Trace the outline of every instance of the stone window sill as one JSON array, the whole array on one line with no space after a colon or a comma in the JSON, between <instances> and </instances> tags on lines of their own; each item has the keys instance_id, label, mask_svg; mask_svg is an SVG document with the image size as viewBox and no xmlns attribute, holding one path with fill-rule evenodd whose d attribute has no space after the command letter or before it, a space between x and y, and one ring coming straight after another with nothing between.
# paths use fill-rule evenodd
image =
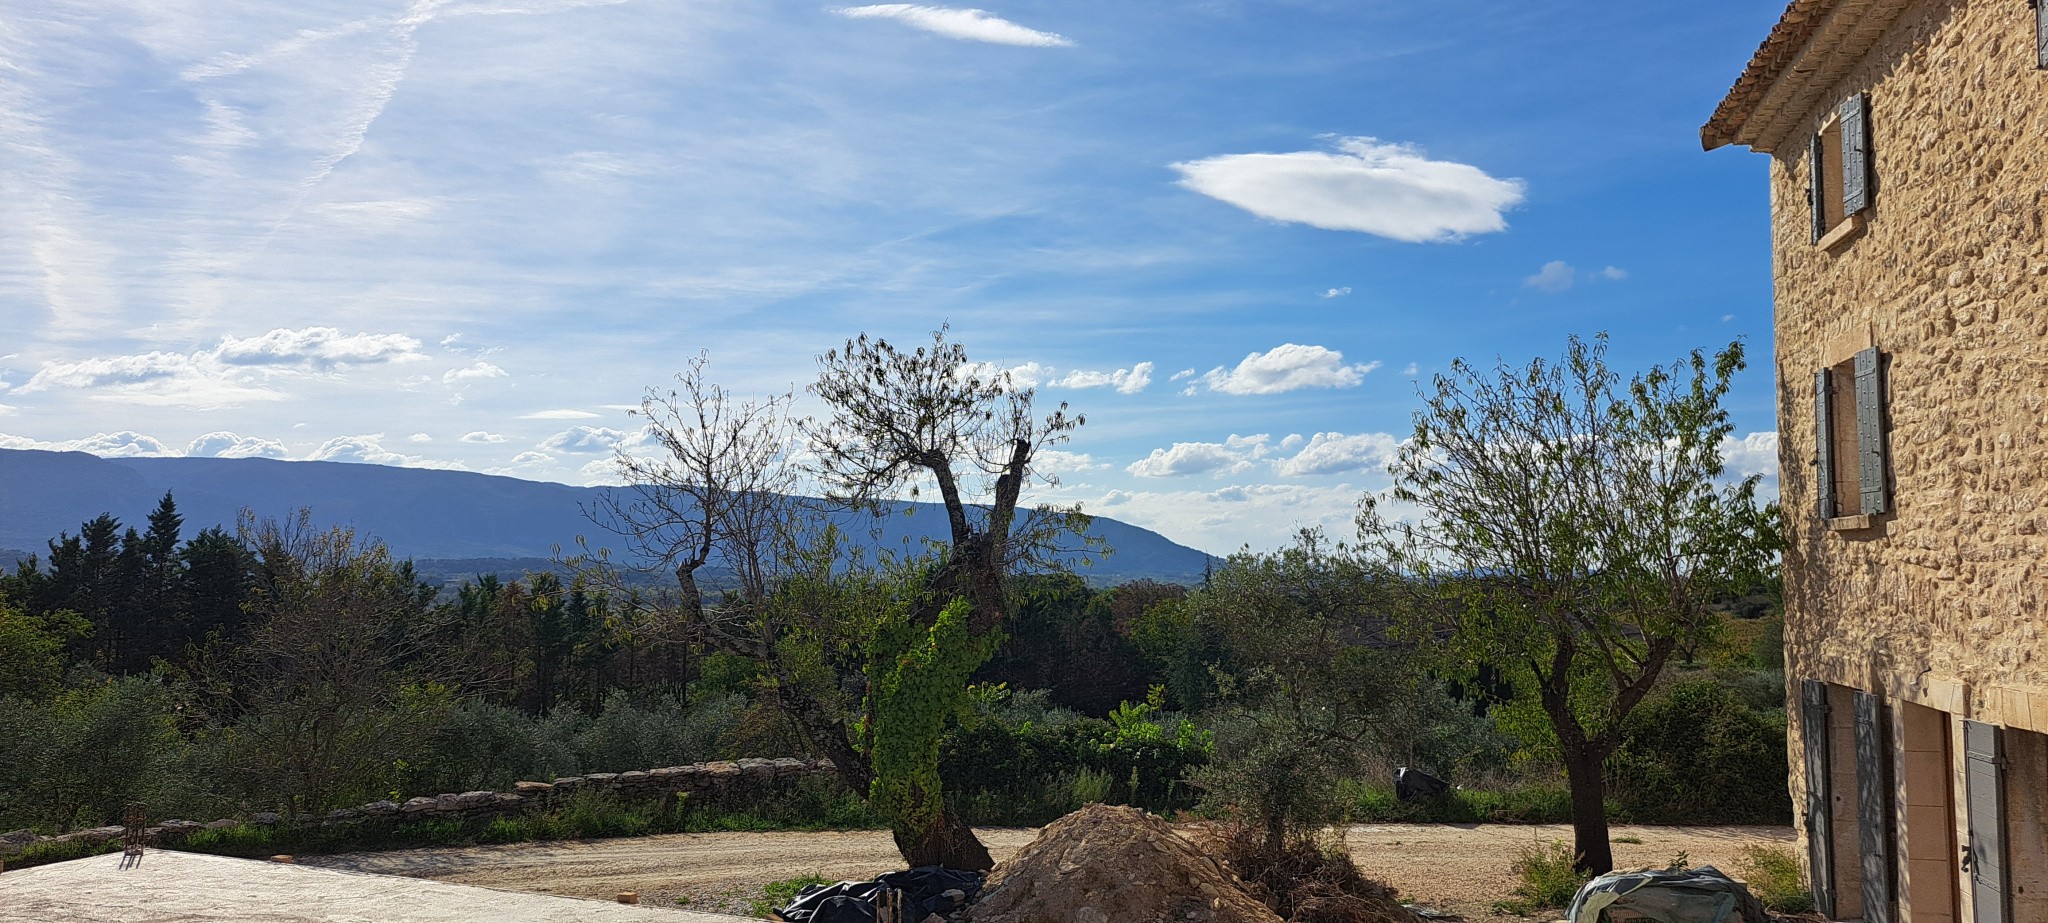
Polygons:
<instances>
[{"instance_id":1,"label":"stone window sill","mask_svg":"<svg viewBox=\"0 0 2048 923\"><path fill-rule=\"evenodd\" d=\"M1872 515L1860 515L1836 517L1825 520L1825 527L1830 531L1856 531L1872 528L1876 517Z\"/></svg>"},{"instance_id":2,"label":"stone window sill","mask_svg":"<svg viewBox=\"0 0 2048 923\"><path fill-rule=\"evenodd\" d=\"M1819 240L1816 245L1821 249L1835 254L1850 242L1862 235L1866 229L1866 219L1863 212L1856 212L1839 223Z\"/></svg>"}]
</instances>

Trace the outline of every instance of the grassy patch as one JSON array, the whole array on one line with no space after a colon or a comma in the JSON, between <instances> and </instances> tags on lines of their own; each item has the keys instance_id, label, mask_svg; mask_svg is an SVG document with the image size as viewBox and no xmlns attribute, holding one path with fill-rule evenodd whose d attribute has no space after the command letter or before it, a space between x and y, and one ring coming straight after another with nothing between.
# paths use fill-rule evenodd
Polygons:
<instances>
[{"instance_id":1,"label":"grassy patch","mask_svg":"<svg viewBox=\"0 0 2048 923\"><path fill-rule=\"evenodd\" d=\"M1792 849L1782 846L1752 845L1745 847L1738 868L1752 891L1769 910L1790 914L1805 913L1813 909L1812 895L1802 884L1800 861Z\"/></svg>"},{"instance_id":2,"label":"grassy patch","mask_svg":"<svg viewBox=\"0 0 2048 923\"><path fill-rule=\"evenodd\" d=\"M1611 842L1615 844L1642 845L1644 841L1639 837L1631 836L1621 836L1612 838Z\"/></svg>"},{"instance_id":3,"label":"grassy patch","mask_svg":"<svg viewBox=\"0 0 2048 923\"><path fill-rule=\"evenodd\" d=\"M1456 788L1435 797L1403 802L1396 797L1391 786L1347 780L1339 785L1347 807L1350 821L1366 823L1412 822L1425 823L1567 823L1571 817L1569 792L1561 785L1521 785L1498 790Z\"/></svg>"},{"instance_id":4,"label":"grassy patch","mask_svg":"<svg viewBox=\"0 0 2048 923\"><path fill-rule=\"evenodd\" d=\"M833 882L813 873L804 876L771 882L762 888L761 896L752 900L749 907L749 914L756 917L767 917L769 913L786 905L806 887L829 884Z\"/></svg>"},{"instance_id":5,"label":"grassy patch","mask_svg":"<svg viewBox=\"0 0 2048 923\"><path fill-rule=\"evenodd\" d=\"M1567 905L1589 878L1574 869L1576 856L1571 848L1562 841L1553 840L1548 845L1524 847L1510 868L1519 881L1513 889L1515 898L1497 903L1496 909L1519 915L1527 915L1538 910L1561 908Z\"/></svg>"}]
</instances>

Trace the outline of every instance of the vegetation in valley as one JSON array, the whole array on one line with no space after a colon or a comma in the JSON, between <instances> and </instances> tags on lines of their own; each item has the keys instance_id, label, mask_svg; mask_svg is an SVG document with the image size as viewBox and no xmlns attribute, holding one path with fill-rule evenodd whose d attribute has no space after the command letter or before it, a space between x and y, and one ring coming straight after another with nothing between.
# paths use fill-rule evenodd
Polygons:
<instances>
[{"instance_id":1,"label":"vegetation in valley","mask_svg":"<svg viewBox=\"0 0 2048 923\"><path fill-rule=\"evenodd\" d=\"M716 829L888 826L905 855L975 865L971 824L1040 824L1094 801L1236 819L1244 853L1307 869L1317 826L1339 820L1574 822L1604 850L1607 822L1786 822L1784 685L1769 516L1706 456L1726 428L1716 402L1740 355L1707 357L1622 382L1588 344L1572 345L1562 366L1458 373L1438 383L1395 480L1423 518L1398 520L1369 503L1357 537L1305 532L1285 548L1231 555L1198 587L1142 581L1098 589L1053 565L1079 513L1024 505L1036 453L1081 423L1063 407L1046 414L1006 378L957 377L967 356L941 334L912 352L861 337L825 357L817 392L831 410L825 422L788 418L786 399L744 404L706 381L701 363L642 406L666 460L624 459L635 497L599 514L662 579L627 578L624 561L593 554L556 573L433 584L375 541L299 517L186 527L171 496L136 529L102 515L0 578L0 830L70 831L117 821L127 802L146 801L151 819L313 815L382 798L509 788L514 781L752 756L829 756L839 770L760 804L631 804L584 799L475 825L438 821L389 828L249 825L193 834L185 848L247 854ZM951 540L931 549L869 549L818 514L906 497L914 489L941 498ZM1519 419L1534 432L1569 434L1592 418L1530 421L1560 398L1635 442L1557 445L1528 456L1458 449ZM1485 505L1451 488L1510 476L1563 497L1543 512ZM1575 480L1590 464L1626 474L1645 440L1678 446L1683 463L1589 492ZM1550 890L1600 864L1580 842L1530 859L1532 886ZM1444 794L1403 802L1390 784L1397 766L1419 767L1454 783ZM797 498L799 474L831 487L825 502ZM1635 490L1682 500L1675 511L1643 500ZM1535 535L1497 533L1513 522L1534 523ZM1724 558L1672 558L1712 545ZM1672 517L1683 534L1643 523Z\"/></svg>"}]
</instances>

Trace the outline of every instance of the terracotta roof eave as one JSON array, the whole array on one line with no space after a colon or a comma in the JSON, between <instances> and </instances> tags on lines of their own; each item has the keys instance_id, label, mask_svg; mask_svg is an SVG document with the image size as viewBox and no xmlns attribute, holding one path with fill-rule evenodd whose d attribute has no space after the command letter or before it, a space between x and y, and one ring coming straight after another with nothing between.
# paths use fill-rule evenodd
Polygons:
<instances>
[{"instance_id":1,"label":"terracotta roof eave","mask_svg":"<svg viewBox=\"0 0 2048 923\"><path fill-rule=\"evenodd\" d=\"M1805 50L1828 11L1840 0L1791 0L1785 13L1760 45L1748 65L1701 130L1702 149L1711 150L1736 141L1743 127L1764 95L1783 75L1786 69Z\"/></svg>"}]
</instances>

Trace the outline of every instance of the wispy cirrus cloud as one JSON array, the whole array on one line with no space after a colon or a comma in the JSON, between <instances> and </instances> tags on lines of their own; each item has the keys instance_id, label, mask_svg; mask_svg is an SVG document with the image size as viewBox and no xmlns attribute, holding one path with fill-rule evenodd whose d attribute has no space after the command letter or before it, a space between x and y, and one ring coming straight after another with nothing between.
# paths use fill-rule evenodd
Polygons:
<instances>
[{"instance_id":1,"label":"wispy cirrus cloud","mask_svg":"<svg viewBox=\"0 0 2048 923\"><path fill-rule=\"evenodd\" d=\"M1072 40L1059 34L1033 29L980 10L916 4L892 3L837 8L833 11L844 17L893 19L922 30L954 39L1019 46L1044 47L1068 47L1075 44Z\"/></svg>"},{"instance_id":2,"label":"wispy cirrus cloud","mask_svg":"<svg viewBox=\"0 0 2048 923\"><path fill-rule=\"evenodd\" d=\"M1180 185L1271 220L1334 230L1362 232L1403 242L1454 242L1470 235L1506 230L1504 212L1523 201L1526 186L1520 179L1499 179L1472 165L1428 158L1419 147L1364 137L1338 138L1334 151L1228 154L1170 165L1181 174Z\"/></svg>"}]
</instances>

